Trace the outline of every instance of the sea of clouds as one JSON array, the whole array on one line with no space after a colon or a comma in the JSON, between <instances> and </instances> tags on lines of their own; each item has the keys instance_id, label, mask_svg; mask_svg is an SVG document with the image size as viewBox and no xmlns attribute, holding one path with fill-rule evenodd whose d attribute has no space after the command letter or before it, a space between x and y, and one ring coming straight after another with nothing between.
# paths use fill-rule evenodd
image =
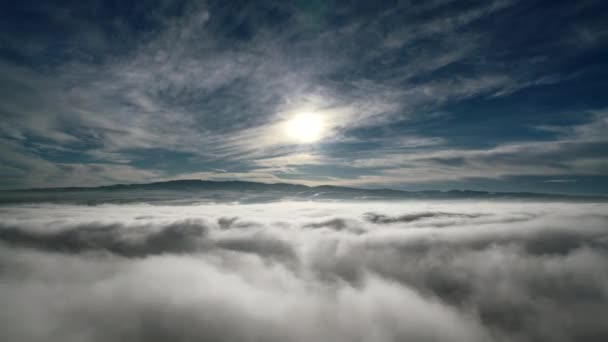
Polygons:
<instances>
[{"instance_id":1,"label":"sea of clouds","mask_svg":"<svg viewBox=\"0 0 608 342\"><path fill-rule=\"evenodd\" d=\"M465 341L608 341L608 205L604 203L534 203L455 201L420 201L339 203L321 202L282 202L259 204L186 205L108 204L95 206L56 204L0 205L0 341L100 341Z\"/></svg>"}]
</instances>

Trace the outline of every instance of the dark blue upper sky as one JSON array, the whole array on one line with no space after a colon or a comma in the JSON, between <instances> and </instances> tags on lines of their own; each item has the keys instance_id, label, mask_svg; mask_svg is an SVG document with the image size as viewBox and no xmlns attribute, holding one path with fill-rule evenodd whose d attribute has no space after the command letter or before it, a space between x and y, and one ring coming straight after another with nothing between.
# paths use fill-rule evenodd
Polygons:
<instances>
[{"instance_id":1,"label":"dark blue upper sky","mask_svg":"<svg viewBox=\"0 0 608 342\"><path fill-rule=\"evenodd\" d=\"M608 19L607 1L446 1L300 1L4 1L0 6L0 188L76 186L192 178L388 187L414 190L464 188L495 191L536 191L566 193L608 194Z\"/></svg>"}]
</instances>

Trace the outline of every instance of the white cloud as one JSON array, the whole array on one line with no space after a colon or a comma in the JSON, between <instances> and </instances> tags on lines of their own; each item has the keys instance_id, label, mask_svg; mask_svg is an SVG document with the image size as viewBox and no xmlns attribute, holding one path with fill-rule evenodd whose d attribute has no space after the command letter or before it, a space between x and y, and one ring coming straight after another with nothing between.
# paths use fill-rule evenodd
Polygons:
<instances>
[{"instance_id":1,"label":"white cloud","mask_svg":"<svg viewBox=\"0 0 608 342\"><path fill-rule=\"evenodd\" d=\"M568 172L598 174L605 172L605 162L595 156L564 161L564 165L546 160L526 166L515 165L528 155L557 153L546 143L517 142L487 150L440 149L450 143L449 135L428 137L409 133L389 144L377 136L362 139L354 136L358 129L391 130L391 124L421 117L428 119L444 104L476 96L504 96L526 87L557 82L572 76L550 73L539 76L534 71L548 56L533 56L517 63L517 68L504 68L487 57L485 33L470 25L513 5L512 1L497 1L469 6L463 11L450 10L451 5L440 2L409 4L406 13L398 9L384 11L374 18L353 16L353 21L342 26L323 26L314 34L308 31L310 18L299 12L285 22L284 30L270 31L262 25L252 30L250 40L235 42L222 36L225 32L211 25L216 14L204 4L190 5L184 16L161 20L162 26L144 39L136 40L124 51L90 64L84 59L69 60L42 73L7 62L0 63L0 76L8 85L0 105L4 120L0 123L0 134L15 141L38 144L38 159L51 159L50 149L70 151L72 159L92 160L95 164L130 164L133 176L129 176L116 165L114 172L128 180L166 178L168 172L152 170L147 175L132 164L138 157L156 159L155 150L194 154L201 162L200 170L209 170L205 162L239 164L242 170L256 170L251 176L260 179L273 179L281 173L298 174L297 165L345 165L361 169L356 179L334 179L339 184L386 184L401 180L414 182L541 173L560 175ZM309 111L323 117L325 130L317 142L331 147L305 150L286 135L283 126L295 113ZM366 142L381 144L380 149L358 153L347 148L341 159L332 154L335 145ZM576 139L598 140L605 130L594 122L594 127L576 126L577 132L566 132ZM472 59L483 62L483 69L445 73L440 71L457 63L469 64ZM99 43L100 51L108 47L98 31L91 29L89 34L76 35L80 42ZM460 159L466 164L461 167L440 163L448 159ZM64 12L80 29L87 23ZM570 147L563 138L556 143L566 152ZM19 168L7 165L5 173L17 174ZM404 24L391 29L390 21L397 18ZM412 151L401 150L423 148L427 158ZM181 179L192 170L175 170ZM252 9L246 8L238 15L247 16ZM313 155L315 160L301 158L306 153ZM326 175L309 175L316 178L332 179ZM36 47L23 45L26 50L37 51ZM492 158L503 158L494 167ZM387 168L380 174L375 170L369 168ZM439 8L438 15L426 15ZM406 19L424 13L414 21ZM246 175L238 170L231 176Z\"/></svg>"},{"instance_id":2,"label":"white cloud","mask_svg":"<svg viewBox=\"0 0 608 342\"><path fill-rule=\"evenodd\" d=\"M152 181L164 175L163 171L140 169L129 165L101 163L54 163L41 158L11 143L0 141L0 173L4 179L3 186L10 189L19 188L50 187L91 186L108 185L118 183L140 183Z\"/></svg>"},{"instance_id":3,"label":"white cloud","mask_svg":"<svg viewBox=\"0 0 608 342\"><path fill-rule=\"evenodd\" d=\"M360 339L371 341L429 340L440 341L575 341L590 334L602 339L608 332L602 319L606 313L606 213L605 203L428 202L423 201L346 203L290 202L246 205L154 205L146 204L83 206L49 204L4 206L0 215L0 255L3 267L0 276L0 302L11 307L0 315L0 339L26 341L46 341L51 336L66 341L107 341L127 338L131 341L183 340L348 341ZM368 221L369 212L395 219L389 222Z\"/></svg>"}]
</instances>

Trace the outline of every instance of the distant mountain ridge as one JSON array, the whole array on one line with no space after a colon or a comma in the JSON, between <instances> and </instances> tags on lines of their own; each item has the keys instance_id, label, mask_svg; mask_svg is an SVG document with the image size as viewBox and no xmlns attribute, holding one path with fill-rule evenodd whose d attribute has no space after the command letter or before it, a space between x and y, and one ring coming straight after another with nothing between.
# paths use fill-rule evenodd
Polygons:
<instances>
[{"instance_id":1,"label":"distant mountain ridge","mask_svg":"<svg viewBox=\"0 0 608 342\"><path fill-rule=\"evenodd\" d=\"M72 187L7 190L0 192L0 202L6 203L17 202L32 202L47 201L58 202L113 203L136 202L140 201L149 202L180 201L245 202L249 203L282 200L406 200L425 199L430 200L465 199L512 200L608 201L608 197L596 196L580 196L523 192L494 192L467 190L458 190L440 191L436 190L414 191L387 189L366 189L327 185L314 186L286 183L263 183L237 180L229 181L215 181L195 179L135 184L121 184L93 187Z\"/></svg>"}]
</instances>

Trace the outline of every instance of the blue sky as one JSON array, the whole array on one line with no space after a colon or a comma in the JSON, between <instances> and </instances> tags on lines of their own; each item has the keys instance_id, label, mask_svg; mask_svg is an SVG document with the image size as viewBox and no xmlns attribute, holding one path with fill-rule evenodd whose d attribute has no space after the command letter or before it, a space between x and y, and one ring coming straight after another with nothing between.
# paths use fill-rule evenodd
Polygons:
<instances>
[{"instance_id":1,"label":"blue sky","mask_svg":"<svg viewBox=\"0 0 608 342\"><path fill-rule=\"evenodd\" d=\"M608 26L608 4L604 1L433 1L135 1L36 1L2 2L0 10L0 188L83 186L183 179L242 180L396 188L412 190L461 188L495 191L533 191L586 194L608 194Z\"/></svg>"}]
</instances>

